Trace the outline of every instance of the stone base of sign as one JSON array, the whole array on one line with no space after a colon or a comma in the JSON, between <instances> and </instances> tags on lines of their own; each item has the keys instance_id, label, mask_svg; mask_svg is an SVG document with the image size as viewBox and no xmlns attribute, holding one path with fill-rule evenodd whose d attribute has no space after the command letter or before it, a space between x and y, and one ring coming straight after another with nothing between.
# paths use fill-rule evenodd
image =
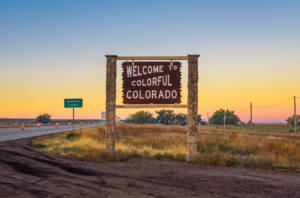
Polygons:
<instances>
[{"instance_id":1,"label":"stone base of sign","mask_svg":"<svg viewBox=\"0 0 300 198\"><path fill-rule=\"evenodd\" d=\"M105 152L106 154L110 154L114 153L115 149L115 117L116 97L116 60L117 56L115 55L107 55L107 61L106 70L107 68L106 77L106 121L105 138L106 144L105 148Z\"/></svg>"},{"instance_id":2,"label":"stone base of sign","mask_svg":"<svg viewBox=\"0 0 300 198\"><path fill-rule=\"evenodd\" d=\"M188 116L188 122L187 143L187 152L186 161L193 161L197 153L197 122L198 108L198 59L199 55L188 55L189 59L188 60Z\"/></svg>"}]
</instances>

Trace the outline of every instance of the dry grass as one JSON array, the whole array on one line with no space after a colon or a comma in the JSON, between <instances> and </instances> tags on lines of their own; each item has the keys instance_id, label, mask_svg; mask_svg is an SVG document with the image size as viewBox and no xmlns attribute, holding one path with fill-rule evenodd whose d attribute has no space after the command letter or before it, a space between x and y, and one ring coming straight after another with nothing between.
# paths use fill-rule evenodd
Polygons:
<instances>
[{"instance_id":1,"label":"dry grass","mask_svg":"<svg viewBox=\"0 0 300 198\"><path fill-rule=\"evenodd\" d=\"M80 130L76 131L74 135L67 139L67 133L43 137L34 140L34 144L42 144L48 147L38 149L38 150L54 154L58 154L62 157L69 158L75 158L94 161L96 162L103 161L127 161L130 159L144 157L154 157L157 159L166 158L181 161L185 160L187 140L186 132L187 128L183 127L143 125L135 125L119 124L116 128L116 152L112 155L105 155L105 127L98 127ZM300 163L300 141L295 139L294 141L282 139L278 140L272 138L255 136L253 137L240 134L208 130L204 131L199 128L198 137L198 153L195 159L194 163L205 165L228 166L243 167L270 168L274 169L278 168L292 170L299 169Z\"/></svg>"},{"instance_id":2,"label":"dry grass","mask_svg":"<svg viewBox=\"0 0 300 198\"><path fill-rule=\"evenodd\" d=\"M251 137L233 133L230 135L217 135L219 134L198 137L198 146L199 150L198 155L195 160L198 163L225 166L238 166L245 167L268 168L281 168L293 170L299 168L300 162L300 141L298 140L290 141L292 140L285 141L281 139L281 141L277 141L273 139L269 139L268 137Z\"/></svg>"},{"instance_id":3,"label":"dry grass","mask_svg":"<svg viewBox=\"0 0 300 198\"><path fill-rule=\"evenodd\" d=\"M256 131L273 132L281 132L285 133L294 132L294 127L290 125L284 124L253 124L253 128L252 131ZM227 125L224 127L228 130L244 130L248 131L252 129L250 127L248 124L243 126L241 125ZM209 127L206 125L201 125L203 126L199 126L199 128L216 128L223 129L223 125L209 125ZM300 129L299 127L297 127L297 131L299 131Z\"/></svg>"}]
</instances>

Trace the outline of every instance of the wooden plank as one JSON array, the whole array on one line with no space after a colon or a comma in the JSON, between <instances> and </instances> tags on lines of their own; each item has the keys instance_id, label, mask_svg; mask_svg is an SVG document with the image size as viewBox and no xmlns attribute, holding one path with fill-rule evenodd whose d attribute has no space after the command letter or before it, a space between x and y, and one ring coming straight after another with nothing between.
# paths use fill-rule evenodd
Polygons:
<instances>
[{"instance_id":1,"label":"wooden plank","mask_svg":"<svg viewBox=\"0 0 300 198\"><path fill-rule=\"evenodd\" d=\"M119 56L115 59L120 60L188 60L188 56Z\"/></svg>"},{"instance_id":2,"label":"wooden plank","mask_svg":"<svg viewBox=\"0 0 300 198\"><path fill-rule=\"evenodd\" d=\"M138 91L141 90L143 91L148 90L158 90L156 91L161 90L175 90L179 91L181 90L181 86L179 83L178 87L171 88L171 89L168 87L161 87L157 88L157 86L140 87L139 86ZM127 92L127 90L133 90L131 91L137 90L133 87L127 87L125 86L121 88L123 89L122 92L126 92L125 91Z\"/></svg>"},{"instance_id":3,"label":"wooden plank","mask_svg":"<svg viewBox=\"0 0 300 198\"><path fill-rule=\"evenodd\" d=\"M188 105L184 105L172 104L140 104L142 105L134 104L127 104L123 105L116 105L115 108L188 108Z\"/></svg>"}]
</instances>

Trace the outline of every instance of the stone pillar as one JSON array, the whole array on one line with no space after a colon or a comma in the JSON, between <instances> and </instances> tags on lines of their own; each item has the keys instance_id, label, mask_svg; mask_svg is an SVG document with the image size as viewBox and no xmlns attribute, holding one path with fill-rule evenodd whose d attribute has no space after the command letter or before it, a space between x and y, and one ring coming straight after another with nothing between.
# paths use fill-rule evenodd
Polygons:
<instances>
[{"instance_id":1,"label":"stone pillar","mask_svg":"<svg viewBox=\"0 0 300 198\"><path fill-rule=\"evenodd\" d=\"M188 116L188 123L187 144L187 152L186 161L192 161L196 155L197 153L197 126L198 104L198 57L201 55L188 55L189 59L188 60Z\"/></svg>"},{"instance_id":2,"label":"stone pillar","mask_svg":"<svg viewBox=\"0 0 300 198\"><path fill-rule=\"evenodd\" d=\"M105 140L105 144L106 142L105 148L105 152L106 154L110 154L114 153L115 149L115 115L116 95L116 61L117 55L106 55L107 59L106 72L106 119Z\"/></svg>"}]
</instances>

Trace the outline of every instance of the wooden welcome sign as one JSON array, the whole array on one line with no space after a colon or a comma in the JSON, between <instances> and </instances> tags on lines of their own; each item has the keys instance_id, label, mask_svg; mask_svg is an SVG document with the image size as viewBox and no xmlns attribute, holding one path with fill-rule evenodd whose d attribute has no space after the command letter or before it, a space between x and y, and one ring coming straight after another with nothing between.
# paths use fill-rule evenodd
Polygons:
<instances>
[{"instance_id":1,"label":"wooden welcome sign","mask_svg":"<svg viewBox=\"0 0 300 198\"><path fill-rule=\"evenodd\" d=\"M175 103L180 104L181 102L181 62L173 62L173 66L171 66L171 62L135 62L133 66L131 62L122 62L123 74L122 72L123 80L123 103L126 104L175 104Z\"/></svg>"},{"instance_id":2,"label":"wooden welcome sign","mask_svg":"<svg viewBox=\"0 0 300 198\"><path fill-rule=\"evenodd\" d=\"M198 59L200 55L194 54L186 56L128 56L106 55L106 112L105 143L105 154L113 154L115 151L115 124L116 108L186 108L188 113L187 150L186 161L193 161L198 152L197 147L197 126L198 104ZM173 60L186 60L188 64L187 66L188 76L188 97L187 104L181 104L181 62L173 62ZM124 105L116 105L116 91L117 61L119 60L131 61L122 63L123 73L123 101ZM137 60L148 61L162 61L166 60L171 62L137 62Z\"/></svg>"}]
</instances>

